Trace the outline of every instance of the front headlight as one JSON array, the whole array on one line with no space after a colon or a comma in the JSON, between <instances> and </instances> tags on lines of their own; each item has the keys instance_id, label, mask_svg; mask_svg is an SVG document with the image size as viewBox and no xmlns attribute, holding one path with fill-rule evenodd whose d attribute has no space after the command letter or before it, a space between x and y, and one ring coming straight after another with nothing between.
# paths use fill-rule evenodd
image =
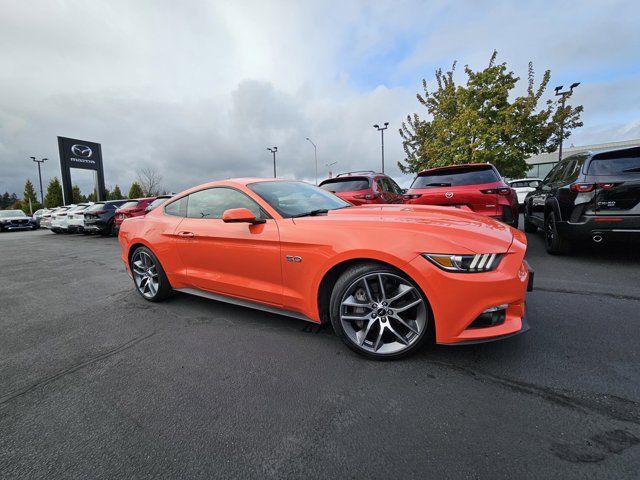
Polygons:
<instances>
[{"instance_id":1,"label":"front headlight","mask_svg":"<svg viewBox=\"0 0 640 480\"><path fill-rule=\"evenodd\" d=\"M492 271L498 266L504 254L487 254L465 255L433 254L425 253L421 255L440 268L446 271L466 273L476 273Z\"/></svg>"}]
</instances>

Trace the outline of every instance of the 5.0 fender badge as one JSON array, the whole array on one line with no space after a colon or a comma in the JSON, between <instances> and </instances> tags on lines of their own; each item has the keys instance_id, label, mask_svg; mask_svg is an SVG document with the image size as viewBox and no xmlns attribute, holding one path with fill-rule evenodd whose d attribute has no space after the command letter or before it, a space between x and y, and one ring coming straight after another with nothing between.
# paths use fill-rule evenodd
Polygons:
<instances>
[{"instance_id":1,"label":"5.0 fender badge","mask_svg":"<svg viewBox=\"0 0 640 480\"><path fill-rule=\"evenodd\" d=\"M299 256L288 255L285 257L287 262L300 263L302 262L302 258Z\"/></svg>"}]
</instances>

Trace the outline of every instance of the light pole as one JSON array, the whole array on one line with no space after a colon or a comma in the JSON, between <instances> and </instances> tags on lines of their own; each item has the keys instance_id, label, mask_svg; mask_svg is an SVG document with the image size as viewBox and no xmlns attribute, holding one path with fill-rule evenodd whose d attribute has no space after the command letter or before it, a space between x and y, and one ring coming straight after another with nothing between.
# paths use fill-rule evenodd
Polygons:
<instances>
[{"instance_id":1,"label":"light pole","mask_svg":"<svg viewBox=\"0 0 640 480\"><path fill-rule=\"evenodd\" d=\"M561 96L561 102L563 113L564 113L566 98L571 95L573 91L581 82L576 82L571 84L569 90L561 91L563 87L562 85L555 88L555 96ZM559 154L558 161L560 162L562 159L563 135L564 127L564 116L561 120L560 131L560 135Z\"/></svg>"},{"instance_id":2,"label":"light pole","mask_svg":"<svg viewBox=\"0 0 640 480\"><path fill-rule=\"evenodd\" d=\"M48 160L47 158L44 158L40 160L37 160L36 157L30 157L32 160L38 164L39 182L41 197L41 202L43 209L44 207L44 201L43 190L41 172L41 164Z\"/></svg>"},{"instance_id":3,"label":"light pole","mask_svg":"<svg viewBox=\"0 0 640 480\"><path fill-rule=\"evenodd\" d=\"M385 122L383 127L381 127L377 124L373 125L374 128L381 132L381 147L382 167L382 173L384 173L384 132L388 127L389 122Z\"/></svg>"},{"instance_id":4,"label":"light pole","mask_svg":"<svg viewBox=\"0 0 640 480\"><path fill-rule=\"evenodd\" d=\"M278 149L277 145L272 148L267 148L268 151L272 152L273 156L273 164L274 174L274 178L276 178L276 153Z\"/></svg>"},{"instance_id":5,"label":"light pole","mask_svg":"<svg viewBox=\"0 0 640 480\"><path fill-rule=\"evenodd\" d=\"M329 170L330 167L338 163L336 162L338 161L333 161L335 162L327 163L325 165L328 170L328 175L330 179L332 177L332 173L331 170Z\"/></svg>"},{"instance_id":6,"label":"light pole","mask_svg":"<svg viewBox=\"0 0 640 480\"><path fill-rule=\"evenodd\" d=\"M318 172L317 153L317 147L315 143L308 137L306 137L306 140L310 142L313 146L314 148L315 168L315 184L318 185Z\"/></svg>"}]
</instances>

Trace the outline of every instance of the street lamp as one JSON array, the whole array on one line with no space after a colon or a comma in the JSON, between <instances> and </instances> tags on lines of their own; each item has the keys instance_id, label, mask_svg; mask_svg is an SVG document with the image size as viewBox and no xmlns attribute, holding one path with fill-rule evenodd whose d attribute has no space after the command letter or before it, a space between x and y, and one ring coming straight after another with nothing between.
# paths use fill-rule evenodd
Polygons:
<instances>
[{"instance_id":1,"label":"street lamp","mask_svg":"<svg viewBox=\"0 0 640 480\"><path fill-rule=\"evenodd\" d=\"M561 96L561 102L563 113L564 113L566 98L571 95L574 89L575 88L580 85L580 82L576 82L571 84L569 90L561 91L563 89L563 85L558 86L554 89L556 96ZM559 154L558 161L562 160L563 135L564 127L564 116L561 120L560 131L560 135Z\"/></svg>"},{"instance_id":2,"label":"street lamp","mask_svg":"<svg viewBox=\"0 0 640 480\"><path fill-rule=\"evenodd\" d=\"M328 169L339 162L335 161L334 162L328 163L325 164L326 168L327 166L329 178L333 177L332 176L332 174L331 170Z\"/></svg>"},{"instance_id":3,"label":"street lamp","mask_svg":"<svg viewBox=\"0 0 640 480\"><path fill-rule=\"evenodd\" d=\"M36 157L29 157L33 160L32 161L38 163L39 182L41 197L41 202L43 209L44 207L44 201L43 190L41 172L41 164L42 164L49 159L45 158L38 160L37 161Z\"/></svg>"},{"instance_id":4,"label":"street lamp","mask_svg":"<svg viewBox=\"0 0 640 480\"><path fill-rule=\"evenodd\" d=\"M381 127L377 124L373 125L374 128L381 132L381 146L382 166L382 173L384 173L384 132L388 127L389 122L385 122L383 127Z\"/></svg>"},{"instance_id":5,"label":"street lamp","mask_svg":"<svg viewBox=\"0 0 640 480\"><path fill-rule=\"evenodd\" d=\"M315 143L308 137L306 137L306 140L310 142L313 146L314 148L315 168L315 183L317 186L318 182L318 173L317 154L317 147Z\"/></svg>"},{"instance_id":6,"label":"street lamp","mask_svg":"<svg viewBox=\"0 0 640 480\"><path fill-rule=\"evenodd\" d=\"M276 178L276 153L278 149L277 145L272 148L267 148L268 151L272 152L273 156L273 162L274 174L274 178Z\"/></svg>"}]
</instances>

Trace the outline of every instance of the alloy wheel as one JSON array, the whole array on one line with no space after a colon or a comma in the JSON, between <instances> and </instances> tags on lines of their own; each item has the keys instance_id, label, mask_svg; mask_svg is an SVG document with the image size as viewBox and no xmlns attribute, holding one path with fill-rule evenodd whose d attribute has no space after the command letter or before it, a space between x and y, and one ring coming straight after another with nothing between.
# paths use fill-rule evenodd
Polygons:
<instances>
[{"instance_id":1,"label":"alloy wheel","mask_svg":"<svg viewBox=\"0 0 640 480\"><path fill-rule=\"evenodd\" d=\"M424 299L418 290L405 279L397 275L389 273L369 273L352 282L341 299L340 310L340 322L345 333L352 342L366 351L377 354L395 354L407 349L417 341L427 326L428 310Z\"/></svg>"},{"instance_id":2,"label":"alloy wheel","mask_svg":"<svg viewBox=\"0 0 640 480\"><path fill-rule=\"evenodd\" d=\"M159 286L158 271L157 265L151 256L146 251L136 251L132 259L132 270L136 286L140 293L146 298L152 299L157 294Z\"/></svg>"}]
</instances>

